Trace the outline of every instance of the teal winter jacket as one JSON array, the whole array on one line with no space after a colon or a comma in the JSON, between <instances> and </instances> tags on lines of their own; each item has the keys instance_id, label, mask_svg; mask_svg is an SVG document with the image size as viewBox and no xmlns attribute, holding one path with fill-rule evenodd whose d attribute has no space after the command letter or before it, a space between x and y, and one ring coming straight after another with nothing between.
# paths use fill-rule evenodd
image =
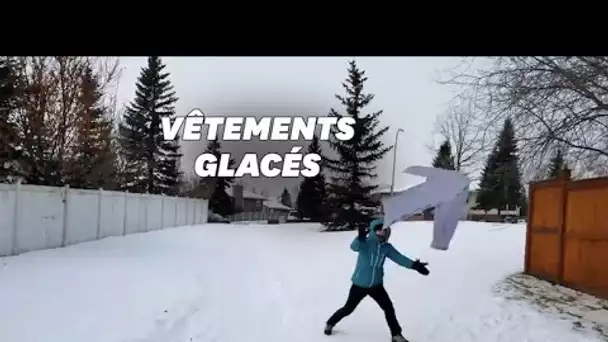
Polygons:
<instances>
[{"instance_id":1,"label":"teal winter jacket","mask_svg":"<svg viewBox=\"0 0 608 342\"><path fill-rule=\"evenodd\" d=\"M361 287L368 288L383 284L384 270L384 262L387 257L400 266L411 269L414 261L398 252L389 242L381 242L376 238L374 230L375 226L383 224L383 220L379 219L371 222L368 236L366 237L365 241L361 241L356 237L350 246L353 251L358 252L358 257L354 273L351 279L354 285Z\"/></svg>"}]
</instances>

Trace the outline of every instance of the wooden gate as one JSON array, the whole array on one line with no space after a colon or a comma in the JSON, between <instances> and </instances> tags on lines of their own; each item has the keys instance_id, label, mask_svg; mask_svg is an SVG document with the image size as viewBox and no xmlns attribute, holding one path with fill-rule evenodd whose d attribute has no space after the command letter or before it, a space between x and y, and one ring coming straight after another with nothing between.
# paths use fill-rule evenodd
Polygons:
<instances>
[{"instance_id":1,"label":"wooden gate","mask_svg":"<svg viewBox=\"0 0 608 342\"><path fill-rule=\"evenodd\" d=\"M566 170L559 179L538 182L530 184L528 222L525 264L525 272L545 280L577 289L608 299L608 178L600 178L570 181L570 173Z\"/></svg>"}]
</instances>

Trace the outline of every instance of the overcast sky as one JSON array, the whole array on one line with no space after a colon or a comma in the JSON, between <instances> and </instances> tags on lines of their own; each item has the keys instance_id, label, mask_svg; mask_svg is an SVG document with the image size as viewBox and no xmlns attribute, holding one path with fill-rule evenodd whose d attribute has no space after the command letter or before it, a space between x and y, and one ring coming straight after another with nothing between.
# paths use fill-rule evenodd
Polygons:
<instances>
[{"instance_id":1,"label":"overcast sky","mask_svg":"<svg viewBox=\"0 0 608 342\"><path fill-rule=\"evenodd\" d=\"M184 115L195 107L210 115L241 116L326 116L330 109L343 110L334 94L343 94L342 83L347 76L348 58L229 58L209 57L171 58L162 58L166 64L179 99L177 106L178 115ZM402 128L405 132L400 134L396 163L398 172L409 165L427 165L433 160L426 147L433 139L432 134L435 117L444 111L455 90L435 82L441 73L457 64L462 58L405 58L355 58L358 65L365 70L368 78L364 91L375 94L375 98L369 107L369 111L382 109L381 124L391 126L385 137L387 144L393 144L397 129ZM146 58L120 57L123 70L118 93L120 103L127 103L133 99L136 81L141 69L146 63ZM223 145L227 151L235 153L238 162L241 155L247 152L286 152L295 144L261 142L255 143L227 142ZM290 190L299 183L298 179L278 180L259 179L245 181L249 187L255 187L258 192L265 188L270 195L277 195L286 185ZM185 171L193 174L193 160L204 150L207 141L187 142L182 145L185 157L182 163ZM378 166L379 184L390 184L393 155L391 151ZM396 187L404 186L411 182L411 178L397 176Z\"/></svg>"}]
</instances>

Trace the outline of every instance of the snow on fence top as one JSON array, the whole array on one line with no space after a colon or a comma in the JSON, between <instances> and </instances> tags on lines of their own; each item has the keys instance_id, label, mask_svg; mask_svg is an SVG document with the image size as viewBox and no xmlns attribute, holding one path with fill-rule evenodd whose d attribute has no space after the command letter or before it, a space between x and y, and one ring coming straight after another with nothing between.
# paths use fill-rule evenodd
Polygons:
<instances>
[{"instance_id":1,"label":"snow on fence top","mask_svg":"<svg viewBox=\"0 0 608 342\"><path fill-rule=\"evenodd\" d=\"M208 206L207 200L157 195L98 190L71 189L67 187L56 187L15 184L0 184L0 256L13 255L34 250L62 247L69 245L113 236L117 236L149 231L178 226L203 223L207 222Z\"/></svg>"}]
</instances>

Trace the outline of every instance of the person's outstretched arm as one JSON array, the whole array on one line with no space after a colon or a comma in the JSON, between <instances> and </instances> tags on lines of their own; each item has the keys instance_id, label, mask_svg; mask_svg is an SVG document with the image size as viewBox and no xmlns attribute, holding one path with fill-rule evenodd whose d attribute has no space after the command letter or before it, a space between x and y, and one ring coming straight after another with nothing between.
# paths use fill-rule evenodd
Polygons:
<instances>
[{"instance_id":1,"label":"person's outstretched arm","mask_svg":"<svg viewBox=\"0 0 608 342\"><path fill-rule=\"evenodd\" d=\"M395 246L390 245L388 250L387 257L397 264L401 266L410 269L414 268L413 267L414 261L407 257L402 254L393 247Z\"/></svg>"},{"instance_id":2,"label":"person's outstretched arm","mask_svg":"<svg viewBox=\"0 0 608 342\"><path fill-rule=\"evenodd\" d=\"M387 255L390 259L399 265L406 268L415 270L419 273L426 276L430 273L426 266L428 265L428 263L424 263L417 259L414 261L407 257L403 255L398 251L394 248L391 244Z\"/></svg>"}]
</instances>

